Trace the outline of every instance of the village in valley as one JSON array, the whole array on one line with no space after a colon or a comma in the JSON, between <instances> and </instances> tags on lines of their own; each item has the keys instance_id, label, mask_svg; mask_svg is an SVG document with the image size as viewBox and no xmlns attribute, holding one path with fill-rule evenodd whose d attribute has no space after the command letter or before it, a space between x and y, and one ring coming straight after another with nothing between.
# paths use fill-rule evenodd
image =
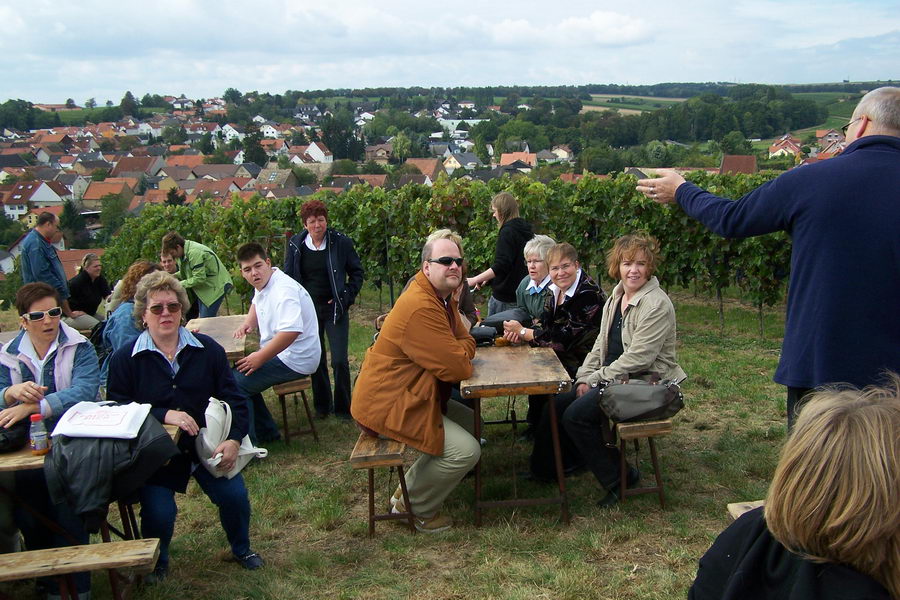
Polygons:
<instances>
[{"instance_id":1,"label":"village in valley","mask_svg":"<svg viewBox=\"0 0 900 600\"><path fill-rule=\"evenodd\" d=\"M608 177L611 172L625 172L642 178L660 167L727 173L754 173L763 168L792 168L838 155L844 147L844 136L835 128L812 128L802 137L786 132L760 147L760 138L747 139L738 131L709 133L724 138L705 147L673 140L651 141L636 151L624 151L627 137L602 148L587 141L553 144L538 123L592 125L608 129L637 121L639 115L671 111L674 104L630 97L583 95L551 101L538 97L480 95L481 102L436 96L420 97L398 108L389 97L318 102L299 99L290 111L252 113L254 96L230 89L221 97L194 101L184 96L145 96L140 103L128 92L116 110L124 116L116 120L65 125L67 113L98 114L92 98L86 111L70 100L64 104L34 104L16 101L37 115L33 122L55 122L54 126L20 129L6 125L0 132L0 197L6 219L19 225L5 227L7 251L0 251L0 269L12 272L19 241L43 210L59 214L67 234L58 247L103 247L126 217L137 216L147 204L191 204L201 200L228 205L236 197L282 198L308 196L321 191L339 194L356 185L392 189L411 184L430 186L441 177L487 180L528 175L545 181L554 177L574 183L584 176ZM73 269L84 250L63 259ZM505 134L517 125L518 136ZM773 163L758 165L759 158Z\"/></svg>"}]
</instances>

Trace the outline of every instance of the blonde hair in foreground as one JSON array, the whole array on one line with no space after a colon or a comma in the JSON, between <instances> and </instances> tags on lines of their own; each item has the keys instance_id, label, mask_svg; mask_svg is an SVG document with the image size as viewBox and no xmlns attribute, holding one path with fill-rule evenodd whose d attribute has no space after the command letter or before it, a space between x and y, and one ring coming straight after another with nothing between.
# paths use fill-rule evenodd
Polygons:
<instances>
[{"instance_id":1,"label":"blonde hair in foreground","mask_svg":"<svg viewBox=\"0 0 900 600\"><path fill-rule=\"evenodd\" d=\"M900 598L900 378L892 373L890 386L882 388L869 387L864 390L828 390L816 393L802 409L792 433L784 446L766 501L765 518L772 535L785 547L814 561L842 563L876 579L896 598Z\"/></svg>"}]
</instances>

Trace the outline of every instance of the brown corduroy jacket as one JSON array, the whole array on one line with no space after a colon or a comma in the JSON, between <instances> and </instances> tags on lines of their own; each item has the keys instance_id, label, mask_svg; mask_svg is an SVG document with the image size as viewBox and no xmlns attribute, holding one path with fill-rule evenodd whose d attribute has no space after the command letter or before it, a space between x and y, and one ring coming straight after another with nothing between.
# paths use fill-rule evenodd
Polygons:
<instances>
[{"instance_id":1,"label":"brown corduroy jacket","mask_svg":"<svg viewBox=\"0 0 900 600\"><path fill-rule=\"evenodd\" d=\"M353 392L351 411L353 418L364 427L432 455L442 455L444 442L440 393L440 382L458 382L471 376L476 343L461 322L455 301L451 300L452 329L445 304L421 270L389 313L373 346L367 351Z\"/></svg>"}]
</instances>

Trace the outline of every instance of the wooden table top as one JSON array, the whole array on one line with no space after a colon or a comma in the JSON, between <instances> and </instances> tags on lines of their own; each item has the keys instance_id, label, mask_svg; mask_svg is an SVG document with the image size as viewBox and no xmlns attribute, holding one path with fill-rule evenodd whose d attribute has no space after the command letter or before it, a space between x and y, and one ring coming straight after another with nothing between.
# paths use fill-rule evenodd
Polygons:
<instances>
[{"instance_id":1,"label":"wooden table top","mask_svg":"<svg viewBox=\"0 0 900 600\"><path fill-rule=\"evenodd\" d=\"M12 329L0 332L0 344L4 344L7 342L12 340L18 333L21 329Z\"/></svg>"},{"instance_id":2,"label":"wooden table top","mask_svg":"<svg viewBox=\"0 0 900 600\"><path fill-rule=\"evenodd\" d=\"M522 345L522 346L488 347L478 347L473 362L473 376L460 383L462 397L467 398L538 394L554 394L571 390L571 378L563 367L552 349Z\"/></svg>"},{"instance_id":3,"label":"wooden table top","mask_svg":"<svg viewBox=\"0 0 900 600\"><path fill-rule=\"evenodd\" d=\"M243 322L247 315L232 315L193 319L186 324L186 328L191 331L197 331L211 337L225 349L228 360L233 362L247 355L247 349L253 344L253 336L248 336L238 339L233 338L233 333ZM258 335L256 343L258 347Z\"/></svg>"},{"instance_id":4,"label":"wooden table top","mask_svg":"<svg viewBox=\"0 0 900 600\"><path fill-rule=\"evenodd\" d=\"M46 455L33 455L27 443L25 447L17 451L9 453L0 453L0 472L9 472L42 468L44 461ZM162 425L177 444L181 434L181 429L174 425Z\"/></svg>"}]
</instances>

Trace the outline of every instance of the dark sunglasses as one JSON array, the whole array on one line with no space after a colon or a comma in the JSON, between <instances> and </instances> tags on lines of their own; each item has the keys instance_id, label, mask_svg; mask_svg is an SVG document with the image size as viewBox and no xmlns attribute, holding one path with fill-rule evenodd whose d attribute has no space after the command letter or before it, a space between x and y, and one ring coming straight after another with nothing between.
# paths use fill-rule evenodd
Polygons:
<instances>
[{"instance_id":1,"label":"dark sunglasses","mask_svg":"<svg viewBox=\"0 0 900 600\"><path fill-rule=\"evenodd\" d=\"M428 259L427 262L433 263L437 263L447 267L454 263L458 266L462 267L464 260L462 257L457 258L445 256L440 258L432 259Z\"/></svg>"},{"instance_id":2,"label":"dark sunglasses","mask_svg":"<svg viewBox=\"0 0 900 600\"><path fill-rule=\"evenodd\" d=\"M22 317L29 321L38 321L43 320L47 316L54 318L59 318L62 314L62 309L59 307L55 307L45 311L33 311L23 314Z\"/></svg>"},{"instance_id":3,"label":"dark sunglasses","mask_svg":"<svg viewBox=\"0 0 900 600\"><path fill-rule=\"evenodd\" d=\"M150 306L147 308L151 313L155 315L159 315L163 313L163 308L167 308L170 314L174 314L180 312L182 308L181 304L177 302L171 302L169 303Z\"/></svg>"}]
</instances>

